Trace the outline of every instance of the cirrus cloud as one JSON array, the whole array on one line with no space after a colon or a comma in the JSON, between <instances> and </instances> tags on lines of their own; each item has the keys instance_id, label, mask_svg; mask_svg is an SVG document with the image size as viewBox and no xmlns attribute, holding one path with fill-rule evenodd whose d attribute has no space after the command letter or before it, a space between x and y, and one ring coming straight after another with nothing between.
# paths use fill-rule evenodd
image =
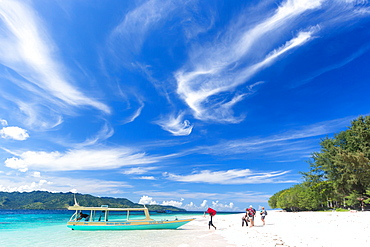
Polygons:
<instances>
[{"instance_id":1,"label":"cirrus cloud","mask_svg":"<svg viewBox=\"0 0 370 247\"><path fill-rule=\"evenodd\" d=\"M323 0L289 0L283 2L272 15L264 19L252 28L245 28L247 20L242 18L234 23L221 35L217 34L214 42L209 45L197 47L192 50L189 61L181 68L175 72L175 76L177 83L177 92L180 98L182 98L192 111L194 117L203 121L212 121L224 123L240 123L244 118L244 116L235 117L232 107L242 100L247 94L242 92L238 92L237 87L248 82L255 74L274 62L289 51L303 45L312 39L315 29L308 26L308 31L299 30L294 38L287 41L282 45L279 35L274 36L274 40L264 38L278 29L283 30L290 26L292 21L299 17L303 13L315 9L320 8ZM253 45L259 42L263 43L264 49L255 50Z\"/></svg>"},{"instance_id":2,"label":"cirrus cloud","mask_svg":"<svg viewBox=\"0 0 370 247\"><path fill-rule=\"evenodd\" d=\"M24 172L30 169L36 169L46 171L62 171L85 170L93 170L114 169L129 165L144 165L158 162L161 158L159 157L152 157L148 156L144 153L136 152L128 148L115 148L111 149L85 149L69 150L64 153L57 151L53 152L35 151L27 151L17 155L17 157L7 158L4 166Z\"/></svg>"},{"instance_id":3,"label":"cirrus cloud","mask_svg":"<svg viewBox=\"0 0 370 247\"><path fill-rule=\"evenodd\" d=\"M159 125L165 130L171 133L172 135L177 136L186 136L191 134L193 127L188 120L183 120L184 113L182 113L177 116L171 115L166 119L164 118L156 122Z\"/></svg>"},{"instance_id":4,"label":"cirrus cloud","mask_svg":"<svg viewBox=\"0 0 370 247\"><path fill-rule=\"evenodd\" d=\"M283 180L283 175L289 173L289 171L283 171L261 172L255 172L249 169L231 169L233 170L221 171L216 171L204 170L199 172L195 172L189 175L178 175L171 173L166 172L162 175L170 180L183 182L194 183L199 183L222 184L250 184L273 183L292 183L297 181L287 180Z\"/></svg>"},{"instance_id":5,"label":"cirrus cloud","mask_svg":"<svg viewBox=\"0 0 370 247\"><path fill-rule=\"evenodd\" d=\"M55 192L67 192L71 191L75 193L85 193L98 195L104 193L112 194L123 193L122 188L130 188L133 186L121 181L110 181L98 179L84 178L85 179L66 177L58 177L42 175L39 173L23 173L15 175L11 173L7 174L0 174L0 191L9 192L28 192L37 190Z\"/></svg>"},{"instance_id":6,"label":"cirrus cloud","mask_svg":"<svg viewBox=\"0 0 370 247\"><path fill-rule=\"evenodd\" d=\"M2 1L0 4L0 27L2 31L0 38L0 63L16 72L20 76L25 80L22 82L13 78L13 82L23 88L42 97L52 103L58 105L62 102L70 106L76 107L88 105L109 114L111 110L108 106L104 104L86 96L74 86L71 83L71 79L66 75L64 66L58 60L57 49L48 32L43 22L32 8L27 3L19 1Z\"/></svg>"}]
</instances>

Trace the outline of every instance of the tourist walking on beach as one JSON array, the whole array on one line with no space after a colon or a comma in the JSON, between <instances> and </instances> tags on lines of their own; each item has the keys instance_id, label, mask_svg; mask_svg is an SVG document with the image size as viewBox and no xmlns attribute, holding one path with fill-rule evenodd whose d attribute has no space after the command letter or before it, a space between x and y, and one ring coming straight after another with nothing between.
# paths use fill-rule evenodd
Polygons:
<instances>
[{"instance_id":1,"label":"tourist walking on beach","mask_svg":"<svg viewBox=\"0 0 370 247\"><path fill-rule=\"evenodd\" d=\"M262 223L263 221L263 225L265 225L265 217L267 214L267 212L263 206L260 212L261 218Z\"/></svg>"},{"instance_id":2,"label":"tourist walking on beach","mask_svg":"<svg viewBox=\"0 0 370 247\"><path fill-rule=\"evenodd\" d=\"M211 225L213 228L214 226L215 231L216 229L216 228L213 224L213 216L217 215L216 214L216 211L214 209L210 208L208 208L206 212L205 211L204 216L207 212L210 216L210 220L208 224L210 230Z\"/></svg>"},{"instance_id":3,"label":"tourist walking on beach","mask_svg":"<svg viewBox=\"0 0 370 247\"><path fill-rule=\"evenodd\" d=\"M245 222L246 226L248 226L248 209L246 209L246 213L242 218L242 226L243 228Z\"/></svg>"},{"instance_id":4,"label":"tourist walking on beach","mask_svg":"<svg viewBox=\"0 0 370 247\"><path fill-rule=\"evenodd\" d=\"M251 204L250 206L247 210L250 223L250 227L253 227L254 225L254 219L256 212L256 211Z\"/></svg>"}]
</instances>

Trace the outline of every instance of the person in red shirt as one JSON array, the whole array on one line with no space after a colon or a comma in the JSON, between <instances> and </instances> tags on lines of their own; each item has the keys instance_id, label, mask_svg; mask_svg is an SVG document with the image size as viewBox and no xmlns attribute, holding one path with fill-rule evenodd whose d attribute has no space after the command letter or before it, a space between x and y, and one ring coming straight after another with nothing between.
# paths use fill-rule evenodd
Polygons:
<instances>
[{"instance_id":1,"label":"person in red shirt","mask_svg":"<svg viewBox=\"0 0 370 247\"><path fill-rule=\"evenodd\" d=\"M248 211L248 215L250 222L250 227L253 227L254 225L254 219L256 212L256 211L251 204L250 207L246 210Z\"/></svg>"}]
</instances>

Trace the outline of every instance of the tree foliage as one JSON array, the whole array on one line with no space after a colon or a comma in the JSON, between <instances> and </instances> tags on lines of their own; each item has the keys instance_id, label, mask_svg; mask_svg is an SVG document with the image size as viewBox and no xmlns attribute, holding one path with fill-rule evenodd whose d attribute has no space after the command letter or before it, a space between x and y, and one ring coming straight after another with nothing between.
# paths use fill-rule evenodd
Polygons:
<instances>
[{"instance_id":1,"label":"tree foliage","mask_svg":"<svg viewBox=\"0 0 370 247\"><path fill-rule=\"evenodd\" d=\"M303 173L304 182L275 194L270 198L269 203L270 207L275 208L282 208L290 211L303 210L317 210L336 207L363 207L367 204L370 204L370 116L361 116L353 121L348 129L337 134L332 138L327 137L320 142L321 151L313 153L309 162L310 168L309 172Z\"/></svg>"}]
</instances>

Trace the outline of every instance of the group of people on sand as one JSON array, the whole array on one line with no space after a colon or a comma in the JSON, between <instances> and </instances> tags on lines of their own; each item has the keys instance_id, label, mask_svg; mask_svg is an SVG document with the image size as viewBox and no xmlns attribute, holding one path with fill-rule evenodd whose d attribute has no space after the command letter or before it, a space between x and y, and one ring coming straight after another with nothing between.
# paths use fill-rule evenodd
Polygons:
<instances>
[{"instance_id":1,"label":"group of people on sand","mask_svg":"<svg viewBox=\"0 0 370 247\"><path fill-rule=\"evenodd\" d=\"M250 207L246 209L246 213L242 218L242 228L244 225L248 226L248 222L250 222L250 227L252 227L254 226L254 222L256 215L256 211L251 204ZM210 208L208 208L206 212L205 211L204 216L206 213L210 215L210 220L208 224L210 230L211 225L216 231L216 228L213 223L213 217L216 213L216 211ZM265 218L267 214L267 212L263 206L260 211L261 220L263 223L264 226L265 224Z\"/></svg>"},{"instance_id":2,"label":"group of people on sand","mask_svg":"<svg viewBox=\"0 0 370 247\"><path fill-rule=\"evenodd\" d=\"M244 226L244 222L246 226L248 226L248 222L250 222L250 227L253 227L256 215L256 211L253 207L251 204L250 207L246 209L246 213L242 218L242 227ZM265 224L265 217L267 214L267 212L263 206L260 211L261 220L263 223L264 226Z\"/></svg>"}]
</instances>

